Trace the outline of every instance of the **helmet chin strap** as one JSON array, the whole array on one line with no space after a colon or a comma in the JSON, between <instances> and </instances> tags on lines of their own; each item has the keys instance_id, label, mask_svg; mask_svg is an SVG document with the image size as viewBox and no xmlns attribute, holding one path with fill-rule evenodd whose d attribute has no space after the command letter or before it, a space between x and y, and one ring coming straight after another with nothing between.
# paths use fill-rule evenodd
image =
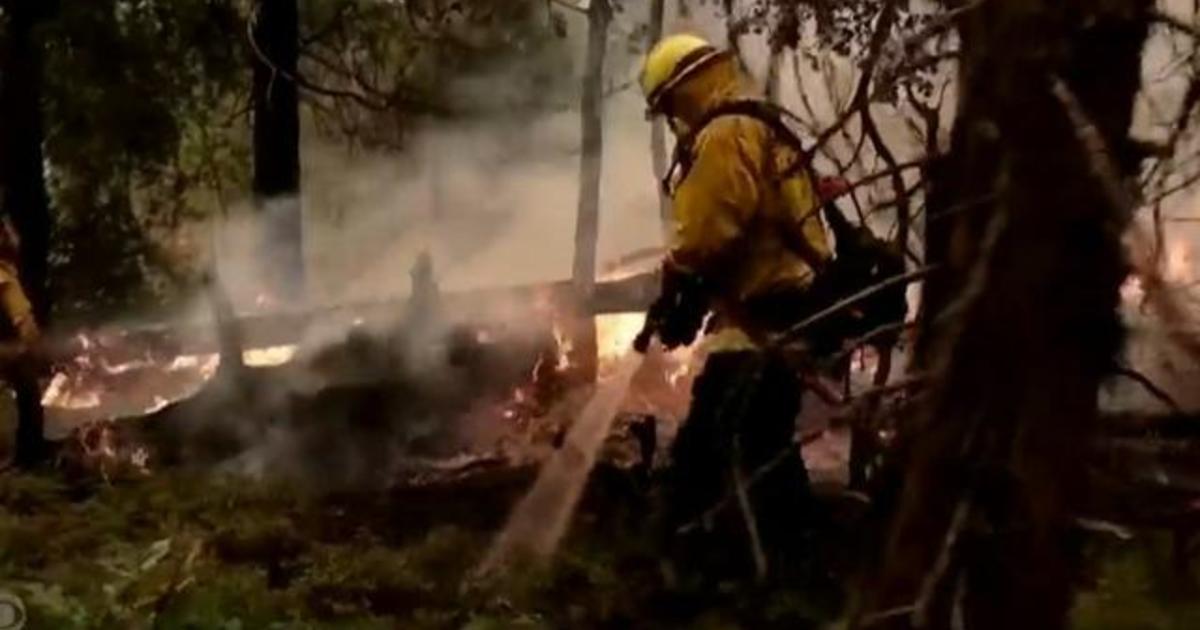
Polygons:
<instances>
[{"instance_id":1,"label":"helmet chin strap","mask_svg":"<svg viewBox=\"0 0 1200 630\"><path fill-rule=\"evenodd\" d=\"M665 119L668 126L677 138L685 136L690 128L676 113L673 106L672 96L669 94L663 94L658 103L656 108L647 110L647 120L653 120L656 116L661 116Z\"/></svg>"},{"instance_id":2,"label":"helmet chin strap","mask_svg":"<svg viewBox=\"0 0 1200 630\"><path fill-rule=\"evenodd\" d=\"M668 125L673 133L677 138L686 136L690 132L690 127L681 119L671 115L667 120Z\"/></svg>"}]
</instances>

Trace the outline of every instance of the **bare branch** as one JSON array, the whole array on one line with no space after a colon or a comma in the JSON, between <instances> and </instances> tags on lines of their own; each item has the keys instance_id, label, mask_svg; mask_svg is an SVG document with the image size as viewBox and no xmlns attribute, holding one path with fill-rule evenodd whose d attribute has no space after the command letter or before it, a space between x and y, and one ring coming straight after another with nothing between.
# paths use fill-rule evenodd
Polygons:
<instances>
[{"instance_id":1,"label":"bare branch","mask_svg":"<svg viewBox=\"0 0 1200 630\"><path fill-rule=\"evenodd\" d=\"M858 141L854 142L844 126L840 131L841 135L852 148L852 154L846 162L842 162L835 151L827 144L813 148L812 152L813 156L818 152L823 155L837 167L839 177L846 177L849 172L857 166L861 152L866 140L865 134L860 134ZM818 118L807 91L803 87L804 83L797 51L793 51L792 58L792 70L798 90L801 103L806 113L812 119L812 124L808 124L798 117L793 118L810 134L818 137L821 133L815 129ZM848 192L860 223L866 223L865 212L858 196L858 188L852 188ZM832 88L827 84L826 89L832 95Z\"/></svg>"},{"instance_id":2,"label":"bare branch","mask_svg":"<svg viewBox=\"0 0 1200 630\"><path fill-rule=\"evenodd\" d=\"M273 74L286 80L294 83L299 87L313 93L336 98L348 98L369 109L380 110L387 110L387 104L374 101L364 94L351 91L324 87L313 84L297 74L290 73L278 67L262 50L258 44L253 32L257 16L247 21L247 39L255 55L262 63L270 68Z\"/></svg>"},{"instance_id":3,"label":"bare branch","mask_svg":"<svg viewBox=\"0 0 1200 630\"><path fill-rule=\"evenodd\" d=\"M926 157L920 158L897 164L893 167L870 174L859 180L850 184L846 192L848 193L862 187L871 185L881 179L892 177L898 173L908 170L919 168L927 164L930 158ZM920 187L918 184L914 189Z\"/></svg>"},{"instance_id":4,"label":"bare branch","mask_svg":"<svg viewBox=\"0 0 1200 630\"><path fill-rule=\"evenodd\" d=\"M1121 184L1124 180L1101 133L1092 121L1074 94L1060 77L1052 77L1051 91L1062 105L1073 125L1077 138L1087 152L1090 170L1115 209L1125 217L1131 217L1136 206L1132 193Z\"/></svg>"},{"instance_id":5,"label":"bare branch","mask_svg":"<svg viewBox=\"0 0 1200 630\"><path fill-rule=\"evenodd\" d=\"M799 335L813 325L862 302L884 291L919 281L927 277L936 270L938 266L926 266L901 275L894 276L860 291L830 306L803 320L782 333L774 340L774 344L783 344Z\"/></svg>"},{"instance_id":6,"label":"bare branch","mask_svg":"<svg viewBox=\"0 0 1200 630\"><path fill-rule=\"evenodd\" d=\"M1188 21L1181 17L1172 15L1164 11L1158 10L1154 10L1149 13L1151 21L1162 24L1182 33L1196 38L1200 38L1200 26L1194 23Z\"/></svg>"},{"instance_id":7,"label":"bare branch","mask_svg":"<svg viewBox=\"0 0 1200 630\"><path fill-rule=\"evenodd\" d=\"M1113 374L1130 379L1141 386L1149 393L1173 411L1180 414L1183 410L1176 400L1148 377L1140 372L1129 367L1119 366L1113 370Z\"/></svg>"},{"instance_id":8,"label":"bare branch","mask_svg":"<svg viewBox=\"0 0 1200 630\"><path fill-rule=\"evenodd\" d=\"M835 123L821 134L816 140L814 150L819 149L861 109L868 106L870 87L875 69L880 59L883 47L898 17L899 0L887 0L880 12L875 28L868 46L867 54L863 63L862 72L854 94L847 108Z\"/></svg>"},{"instance_id":9,"label":"bare branch","mask_svg":"<svg viewBox=\"0 0 1200 630\"><path fill-rule=\"evenodd\" d=\"M897 217L897 228L896 241L906 246L909 234L910 208L904 180L895 156L882 137L871 114L869 106L862 108L862 124L866 135L870 138L876 154L880 156L888 167L895 198Z\"/></svg>"},{"instance_id":10,"label":"bare branch","mask_svg":"<svg viewBox=\"0 0 1200 630\"><path fill-rule=\"evenodd\" d=\"M933 37L948 30L959 17L966 13L982 6L985 0L973 0L963 5L940 14L919 30L906 36L896 43L896 48L902 51L911 50Z\"/></svg>"},{"instance_id":11,"label":"bare branch","mask_svg":"<svg viewBox=\"0 0 1200 630\"><path fill-rule=\"evenodd\" d=\"M1198 182L1200 182L1200 169L1197 172L1190 174L1177 184L1159 192L1155 196L1144 201L1146 205L1156 205L1162 201L1175 194L1191 187Z\"/></svg>"},{"instance_id":12,"label":"bare branch","mask_svg":"<svg viewBox=\"0 0 1200 630\"><path fill-rule=\"evenodd\" d=\"M833 365L847 358L854 352L880 338L910 330L916 326L914 322L894 322L880 326L863 335L844 344L845 348L828 361Z\"/></svg>"}]
</instances>

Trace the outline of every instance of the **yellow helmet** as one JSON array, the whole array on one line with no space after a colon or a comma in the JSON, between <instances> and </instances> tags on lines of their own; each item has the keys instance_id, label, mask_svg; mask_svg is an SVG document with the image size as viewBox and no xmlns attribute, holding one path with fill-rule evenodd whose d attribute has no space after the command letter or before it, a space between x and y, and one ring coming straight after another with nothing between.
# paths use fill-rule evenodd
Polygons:
<instances>
[{"instance_id":1,"label":"yellow helmet","mask_svg":"<svg viewBox=\"0 0 1200 630\"><path fill-rule=\"evenodd\" d=\"M664 38L654 45L645 57L639 79L640 84L648 105L648 113L654 114L659 112L663 96L690 75L719 56L720 51L703 38L690 34L676 34Z\"/></svg>"}]
</instances>

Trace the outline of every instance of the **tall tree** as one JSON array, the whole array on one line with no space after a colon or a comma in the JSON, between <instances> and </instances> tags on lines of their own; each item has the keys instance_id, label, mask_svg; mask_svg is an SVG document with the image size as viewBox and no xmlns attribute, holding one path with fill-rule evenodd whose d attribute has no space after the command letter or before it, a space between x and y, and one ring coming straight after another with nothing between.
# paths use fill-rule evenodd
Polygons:
<instances>
[{"instance_id":1,"label":"tall tree","mask_svg":"<svg viewBox=\"0 0 1200 630\"><path fill-rule=\"evenodd\" d=\"M49 284L53 287L53 317L57 325L98 317L128 317L131 311L155 308L195 288L194 244L177 236L179 227L213 212L222 193L245 190L250 185L250 133L246 111L250 90L249 49L227 46L228 33L245 33L246 23L233 0L175 0L169 6L132 0L64 4L41 31L45 52L44 92L45 152L54 231Z\"/></svg>"},{"instance_id":2,"label":"tall tree","mask_svg":"<svg viewBox=\"0 0 1200 630\"><path fill-rule=\"evenodd\" d=\"M19 265L22 283L33 305L35 317L44 326L49 310L47 279L51 223L42 149L44 128L42 110L43 52L37 29L39 23L56 11L56 3L33 0L7 0L1 6L8 20L0 78L0 182L3 186L3 211L12 219L21 242ZM38 384L33 375L21 371L12 381L18 406L17 461L20 465L35 465L44 455L43 415Z\"/></svg>"},{"instance_id":3,"label":"tall tree","mask_svg":"<svg viewBox=\"0 0 1200 630\"><path fill-rule=\"evenodd\" d=\"M588 29L586 64L583 82L581 113L582 149L573 270L573 278L581 312L573 343L573 362L579 369L582 377L592 380L596 376L597 350L596 329L590 306L596 279L596 264L603 151L603 96L605 58L609 25L612 19L612 8L607 0L591 0L587 9Z\"/></svg>"},{"instance_id":4,"label":"tall tree","mask_svg":"<svg viewBox=\"0 0 1200 630\"><path fill-rule=\"evenodd\" d=\"M299 20L297 0L259 0L252 29L252 46L255 50L253 71L254 133L254 193L263 216L266 239L264 246L266 273L279 300L301 299L304 291L302 208L300 198L299 110L297 76L299 45Z\"/></svg>"},{"instance_id":5,"label":"tall tree","mask_svg":"<svg viewBox=\"0 0 1200 630\"><path fill-rule=\"evenodd\" d=\"M3 180L5 184L4 209L13 221L22 242L20 266L23 282L40 321L46 320L49 305L47 279L48 251L51 227L50 211L45 179L43 153L44 129L42 108L43 62L43 47L37 33L38 24L53 14L55 3L26 0L8 0L2 5L9 19L2 80L0 84L0 107L3 113Z\"/></svg>"},{"instance_id":6,"label":"tall tree","mask_svg":"<svg viewBox=\"0 0 1200 630\"><path fill-rule=\"evenodd\" d=\"M965 9L961 21L960 107L949 154L932 169L929 257L943 266L943 276L925 286L926 338L920 362L934 386L914 428L903 497L871 609L903 613L871 619L871 627L1065 628L1072 595L1072 532L1076 510L1086 498L1086 458L1097 413L1098 388L1119 348L1118 289L1126 273L1119 238L1130 217L1123 183L1140 162L1129 133L1152 3L1147 0L1082 1L1012 0L978 3Z\"/></svg>"}]
</instances>

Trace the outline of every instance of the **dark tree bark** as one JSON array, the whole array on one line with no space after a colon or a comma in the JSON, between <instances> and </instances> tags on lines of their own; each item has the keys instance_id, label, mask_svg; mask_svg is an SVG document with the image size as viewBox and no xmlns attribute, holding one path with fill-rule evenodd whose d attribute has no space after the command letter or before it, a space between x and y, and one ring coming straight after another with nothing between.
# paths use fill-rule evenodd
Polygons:
<instances>
[{"instance_id":1,"label":"dark tree bark","mask_svg":"<svg viewBox=\"0 0 1200 630\"><path fill-rule=\"evenodd\" d=\"M941 276L927 283L920 364L937 384L911 430L905 484L880 578L869 590L867 611L903 611L872 627L950 628L955 616L970 629L1065 628L1073 594L1073 527L1075 508L1086 500L1085 457L1097 416L1097 390L1121 344L1117 291L1126 273L1119 239L1128 214L1097 176L1096 161L1109 159L1086 149L1054 84L1070 90L1109 149L1121 177L1136 169L1135 151L1127 135L1140 78L1140 57L1147 33L1148 1L1011 0L980 4L961 21L960 106L950 152L933 167L927 232L929 261L943 265Z\"/></svg>"},{"instance_id":2,"label":"dark tree bark","mask_svg":"<svg viewBox=\"0 0 1200 630\"><path fill-rule=\"evenodd\" d=\"M263 250L267 277L281 300L301 299L304 293L304 276L302 210L300 198L300 138L297 84L295 80L297 70L299 37L297 0L259 0L253 32L254 163L254 191L259 208L263 214L266 240Z\"/></svg>"},{"instance_id":3,"label":"dark tree bark","mask_svg":"<svg viewBox=\"0 0 1200 630\"><path fill-rule=\"evenodd\" d=\"M596 264L603 150L603 98L604 70L608 28L612 18L612 9L607 0L591 0L588 9L588 40L581 109L582 150L573 271L572 277L577 290L579 313L571 335L574 340L572 361L582 379L595 380L597 367L597 344L595 324L590 305L596 278Z\"/></svg>"},{"instance_id":4,"label":"dark tree bark","mask_svg":"<svg viewBox=\"0 0 1200 630\"><path fill-rule=\"evenodd\" d=\"M0 183L3 187L3 210L11 219L21 242L19 269L23 287L32 303L37 321L44 327L49 314L48 271L51 219L43 165L44 126L41 105L43 66L42 45L37 35L37 24L57 11L57 3L32 0L8 0L1 5L8 20L0 77ZM33 465L44 459L43 413L40 388L34 375L21 370L10 379L17 397L18 419L16 462L23 466Z\"/></svg>"}]
</instances>

